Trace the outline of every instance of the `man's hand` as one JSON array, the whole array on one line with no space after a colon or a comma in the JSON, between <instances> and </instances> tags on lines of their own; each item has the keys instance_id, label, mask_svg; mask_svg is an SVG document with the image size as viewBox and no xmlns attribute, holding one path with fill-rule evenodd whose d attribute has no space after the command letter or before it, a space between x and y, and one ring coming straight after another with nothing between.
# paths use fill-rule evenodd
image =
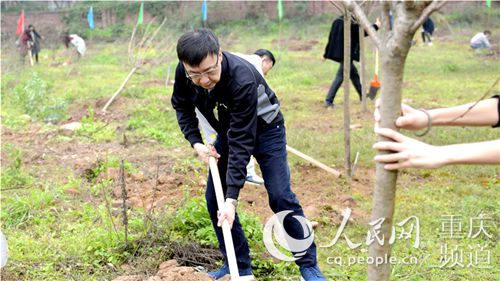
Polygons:
<instances>
[{"instance_id":1,"label":"man's hand","mask_svg":"<svg viewBox=\"0 0 500 281\"><path fill-rule=\"evenodd\" d=\"M391 129L385 128L379 128L374 131L379 135L393 140L395 141L384 141L378 142L373 145L373 148L379 150L393 151L393 153L382 155L376 155L374 160L381 163L385 163L384 168L388 170L392 170L411 167L418 168L437 168L446 164L448 160L440 147L427 144L401 134Z\"/></svg>"},{"instance_id":2,"label":"man's hand","mask_svg":"<svg viewBox=\"0 0 500 281\"><path fill-rule=\"evenodd\" d=\"M220 158L220 156L217 152L214 146L210 145L205 145L200 143L196 143L193 147L197 153L200 159L207 164L208 164L209 160L209 157L212 156L216 158Z\"/></svg>"},{"instance_id":3,"label":"man's hand","mask_svg":"<svg viewBox=\"0 0 500 281\"><path fill-rule=\"evenodd\" d=\"M231 228L232 228L233 222L234 222L236 209L234 205L233 204L225 201L222 207L218 212L218 222L217 226L222 227L223 221L227 220Z\"/></svg>"},{"instance_id":4,"label":"man's hand","mask_svg":"<svg viewBox=\"0 0 500 281\"><path fill-rule=\"evenodd\" d=\"M419 130L427 127L428 123L428 116L421 110L415 109L405 104L402 104L401 107L402 112L402 116L397 118L395 123L396 127L404 129L413 130ZM379 109L380 107L381 100L377 98L375 105L374 117L375 121L375 129L380 128L380 122L381 118Z\"/></svg>"}]
</instances>

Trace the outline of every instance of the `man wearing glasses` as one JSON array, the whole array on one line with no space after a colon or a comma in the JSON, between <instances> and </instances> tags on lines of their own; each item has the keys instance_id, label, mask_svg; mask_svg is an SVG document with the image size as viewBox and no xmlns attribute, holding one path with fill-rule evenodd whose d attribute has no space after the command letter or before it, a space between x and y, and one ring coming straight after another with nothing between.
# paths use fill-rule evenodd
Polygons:
<instances>
[{"instance_id":1,"label":"man wearing glasses","mask_svg":"<svg viewBox=\"0 0 500 281\"><path fill-rule=\"evenodd\" d=\"M218 211L213 183L210 173L207 182L206 196L207 207L222 253L226 257L221 225L226 219L232 227L232 234L240 275L252 275L248 243L236 212L239 193L245 182L246 166L253 154L260 166L268 194L270 208L276 213L290 210L294 215L305 216L295 195L290 188L290 175L286 152L286 137L283 117L280 111L279 101L262 76L251 64L233 54L221 50L216 36L208 29L201 29L185 33L178 41L177 52L180 61L177 67L172 101L181 131L203 161L207 163L210 155L218 158L218 166L226 200L218 215ZM305 252L296 256L302 277L306 280L326 280L317 265L316 254L316 246L314 242ZM218 133L214 146L204 146L195 112L196 107ZM296 239L305 239L301 223L289 214L284 221L284 227L288 235ZM218 280L229 273L227 261L220 270L208 273Z\"/></svg>"},{"instance_id":2,"label":"man wearing glasses","mask_svg":"<svg viewBox=\"0 0 500 281\"><path fill-rule=\"evenodd\" d=\"M258 49L254 54L250 55L243 54L234 52L233 54L247 61L253 65L261 75L265 77L270 70L272 69L276 61L272 52L266 49ZM198 119L201 130L205 140L208 144L212 144L216 141L217 132L211 127L209 123L206 119L196 107L196 115ZM256 173L254 160L252 156L247 166L246 182L250 184L257 185L264 184L264 180Z\"/></svg>"}]
</instances>

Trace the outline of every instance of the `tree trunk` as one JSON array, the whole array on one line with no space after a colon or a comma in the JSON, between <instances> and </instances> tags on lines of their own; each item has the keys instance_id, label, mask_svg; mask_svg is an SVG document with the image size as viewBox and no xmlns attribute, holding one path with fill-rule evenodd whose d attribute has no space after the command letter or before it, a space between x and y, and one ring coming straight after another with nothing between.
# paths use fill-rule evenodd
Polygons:
<instances>
[{"instance_id":1,"label":"tree trunk","mask_svg":"<svg viewBox=\"0 0 500 281\"><path fill-rule=\"evenodd\" d=\"M411 44L411 40L414 34L411 30L411 27L416 20L421 11L408 11L403 8L403 4L398 3L397 18L394 24L394 32L386 34L380 49L381 59L381 103L380 108L381 120L380 127L395 129L395 120L400 116L401 108L403 77L405 63ZM377 236L383 239L383 245L381 245L375 240L369 247L369 256L373 258L391 256L391 245L389 245L389 241L393 224L393 218L395 206L396 184L398 172L385 170L382 164L376 163L376 179L373 197L373 207L371 219L373 221L383 218L385 219ZM374 264L368 264L368 281L382 281L389 280L390 274L390 263L384 263L377 266ZM388 140L378 136L378 141ZM388 152L382 151L378 154L387 154ZM370 228L370 232L373 234L374 230Z\"/></svg>"},{"instance_id":2,"label":"tree trunk","mask_svg":"<svg viewBox=\"0 0 500 281\"><path fill-rule=\"evenodd\" d=\"M344 17L344 42L343 77L344 99L344 133L345 155L345 164L346 174L349 180L351 176L350 143L350 124L349 101L350 75L351 59L351 26L351 13L345 8Z\"/></svg>"}]
</instances>

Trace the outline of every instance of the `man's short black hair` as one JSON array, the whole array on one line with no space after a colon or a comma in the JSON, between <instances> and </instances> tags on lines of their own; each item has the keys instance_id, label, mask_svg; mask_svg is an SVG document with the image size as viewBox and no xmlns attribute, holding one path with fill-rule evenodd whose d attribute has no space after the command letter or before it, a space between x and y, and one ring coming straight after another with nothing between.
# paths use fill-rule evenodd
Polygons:
<instances>
[{"instance_id":1,"label":"man's short black hair","mask_svg":"<svg viewBox=\"0 0 500 281\"><path fill-rule=\"evenodd\" d=\"M486 34L491 35L491 31L490 30L486 30L483 32L486 36Z\"/></svg>"},{"instance_id":2,"label":"man's short black hair","mask_svg":"<svg viewBox=\"0 0 500 281\"><path fill-rule=\"evenodd\" d=\"M272 61L273 67L275 64L275 58L273 54L269 50L265 49L260 49L256 51L253 53L261 57L266 56Z\"/></svg>"},{"instance_id":3,"label":"man's short black hair","mask_svg":"<svg viewBox=\"0 0 500 281\"><path fill-rule=\"evenodd\" d=\"M217 55L219 51L220 47L218 39L210 29L203 28L187 32L180 37L177 44L177 49L178 59L183 62L191 66L197 66L209 55Z\"/></svg>"}]
</instances>

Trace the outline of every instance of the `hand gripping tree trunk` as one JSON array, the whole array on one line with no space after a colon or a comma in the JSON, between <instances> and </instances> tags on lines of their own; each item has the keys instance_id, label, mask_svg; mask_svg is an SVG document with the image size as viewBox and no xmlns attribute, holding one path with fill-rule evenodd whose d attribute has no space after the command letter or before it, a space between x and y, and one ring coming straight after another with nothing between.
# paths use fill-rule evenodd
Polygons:
<instances>
[{"instance_id":1,"label":"hand gripping tree trunk","mask_svg":"<svg viewBox=\"0 0 500 281\"><path fill-rule=\"evenodd\" d=\"M388 11L387 4L394 11L397 16L394 21L393 30L386 32L384 38L380 39L374 31L360 7L353 1L347 1L346 5L355 15L359 22L367 31L380 51L381 57L381 104L380 108L381 120L380 126L395 129L395 121L400 114L404 67L407 56L411 46L411 41L416 31L427 17L434 11L440 8L445 3L436 1L403 1L384 3L384 22L387 27ZM384 169L382 164L376 164L376 178L373 198L372 221L383 219L380 230L370 229L371 236L379 238L383 242L379 243L376 238L369 246L369 256L373 258L391 256L391 246L389 242L392 231L396 189L397 171L389 171ZM389 280L390 274L390 264L384 263L377 266L373 264L368 264L368 281L382 281ZM379 141L385 139L379 136ZM378 152L384 154L388 152Z\"/></svg>"}]
</instances>

